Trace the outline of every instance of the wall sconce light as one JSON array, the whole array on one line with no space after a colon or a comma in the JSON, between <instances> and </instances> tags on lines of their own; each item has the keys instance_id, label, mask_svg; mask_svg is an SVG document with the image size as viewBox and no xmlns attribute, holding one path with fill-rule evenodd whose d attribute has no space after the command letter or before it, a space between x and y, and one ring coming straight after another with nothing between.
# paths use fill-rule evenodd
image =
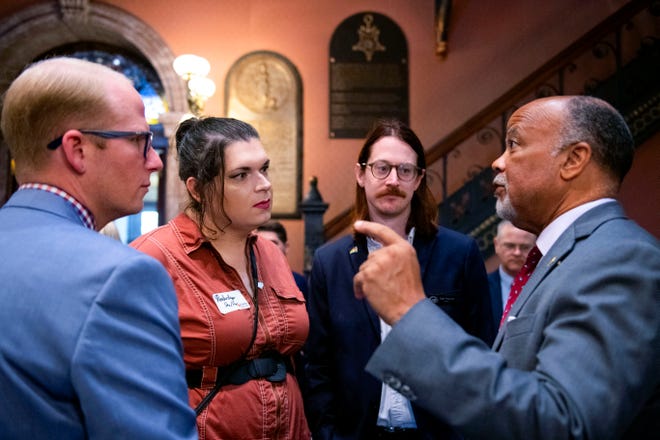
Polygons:
<instances>
[{"instance_id":1,"label":"wall sconce light","mask_svg":"<svg viewBox=\"0 0 660 440\"><path fill-rule=\"evenodd\" d=\"M176 58L173 63L173 67L176 73L186 82L187 88L187 97L190 110L194 115L199 116L202 114L206 101L215 93L216 87L214 82L207 77L210 70L210 65L208 61L202 57L191 54L184 54Z\"/></svg>"}]
</instances>

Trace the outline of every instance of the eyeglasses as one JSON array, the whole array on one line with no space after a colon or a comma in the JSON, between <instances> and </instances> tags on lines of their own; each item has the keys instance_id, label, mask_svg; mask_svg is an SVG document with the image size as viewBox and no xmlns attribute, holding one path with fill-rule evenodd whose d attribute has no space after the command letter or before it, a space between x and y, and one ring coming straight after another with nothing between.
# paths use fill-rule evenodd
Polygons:
<instances>
[{"instance_id":1,"label":"eyeglasses","mask_svg":"<svg viewBox=\"0 0 660 440\"><path fill-rule=\"evenodd\" d=\"M378 179L385 179L390 175L392 168L396 169L398 179L402 181L407 182L414 180L423 169L411 163L401 163L397 165L394 165L382 160L380 160L370 163L361 163L361 167L370 167L373 176Z\"/></svg>"},{"instance_id":2,"label":"eyeglasses","mask_svg":"<svg viewBox=\"0 0 660 440\"><path fill-rule=\"evenodd\" d=\"M146 158L148 150L152 144L153 136L153 132L149 131L110 131L88 130L77 130L82 133L100 137L106 139L131 138L135 138L134 140L138 145L142 142L144 142L143 153L143 157ZM47 146L48 149L53 150L57 148L61 145L64 136L61 136L50 142ZM142 137L145 140L141 141Z\"/></svg>"},{"instance_id":3,"label":"eyeglasses","mask_svg":"<svg viewBox=\"0 0 660 440\"><path fill-rule=\"evenodd\" d=\"M533 245L525 244L518 244L507 242L500 243L504 249L508 251L514 251L517 249L519 249L521 253L526 253L528 252L532 249Z\"/></svg>"}]
</instances>

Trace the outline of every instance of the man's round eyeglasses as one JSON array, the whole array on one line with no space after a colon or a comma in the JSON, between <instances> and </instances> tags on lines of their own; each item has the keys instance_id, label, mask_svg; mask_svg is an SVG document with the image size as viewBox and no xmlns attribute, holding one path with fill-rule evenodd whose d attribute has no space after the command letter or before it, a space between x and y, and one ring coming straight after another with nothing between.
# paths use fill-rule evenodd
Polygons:
<instances>
[{"instance_id":1,"label":"man's round eyeglasses","mask_svg":"<svg viewBox=\"0 0 660 440\"><path fill-rule=\"evenodd\" d=\"M139 145L144 141L143 152L143 157L146 158L148 150L152 144L153 136L153 132L149 131L111 131L89 130L77 130L82 133L100 137L106 139L129 138L134 138L135 142ZM63 135L51 141L47 146L48 149L53 150L57 148L61 145L63 139Z\"/></svg>"},{"instance_id":2,"label":"man's round eyeglasses","mask_svg":"<svg viewBox=\"0 0 660 440\"><path fill-rule=\"evenodd\" d=\"M373 176L378 179L385 179L390 175L392 168L396 169L398 179L402 181L407 182L414 180L423 169L411 163L402 163L394 165L382 160L378 160L371 163L361 163L361 167L370 167Z\"/></svg>"}]
</instances>

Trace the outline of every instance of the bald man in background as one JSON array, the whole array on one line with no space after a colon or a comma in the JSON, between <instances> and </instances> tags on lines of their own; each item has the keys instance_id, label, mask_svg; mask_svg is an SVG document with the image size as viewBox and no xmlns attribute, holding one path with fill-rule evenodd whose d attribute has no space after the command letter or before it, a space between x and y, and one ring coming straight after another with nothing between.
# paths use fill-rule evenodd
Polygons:
<instances>
[{"instance_id":1,"label":"bald man in background","mask_svg":"<svg viewBox=\"0 0 660 440\"><path fill-rule=\"evenodd\" d=\"M502 220L497 226L497 233L493 240L495 252L500 262L499 268L488 274L488 279L490 291L493 320L495 325L494 332L496 335L501 318L505 303L506 304L513 279L523 266L529 252L535 244L536 236L531 233L516 227L508 220Z\"/></svg>"}]
</instances>

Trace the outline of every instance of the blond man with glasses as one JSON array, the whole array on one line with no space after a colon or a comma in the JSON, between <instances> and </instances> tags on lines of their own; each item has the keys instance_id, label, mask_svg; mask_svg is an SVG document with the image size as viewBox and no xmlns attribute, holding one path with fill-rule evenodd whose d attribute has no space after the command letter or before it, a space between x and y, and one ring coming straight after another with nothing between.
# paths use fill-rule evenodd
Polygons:
<instances>
[{"instance_id":1,"label":"blond man with glasses","mask_svg":"<svg viewBox=\"0 0 660 440\"><path fill-rule=\"evenodd\" d=\"M188 404L175 292L169 275L157 261L98 232L105 225L120 217L141 211L152 173L164 166L153 148L141 98L128 78L101 65L72 58L54 58L29 66L10 86L3 100L1 129L15 162L15 175L20 187L0 210L0 353L0 438L15 439L109 439L197 439L194 415Z\"/></svg>"}]
</instances>

